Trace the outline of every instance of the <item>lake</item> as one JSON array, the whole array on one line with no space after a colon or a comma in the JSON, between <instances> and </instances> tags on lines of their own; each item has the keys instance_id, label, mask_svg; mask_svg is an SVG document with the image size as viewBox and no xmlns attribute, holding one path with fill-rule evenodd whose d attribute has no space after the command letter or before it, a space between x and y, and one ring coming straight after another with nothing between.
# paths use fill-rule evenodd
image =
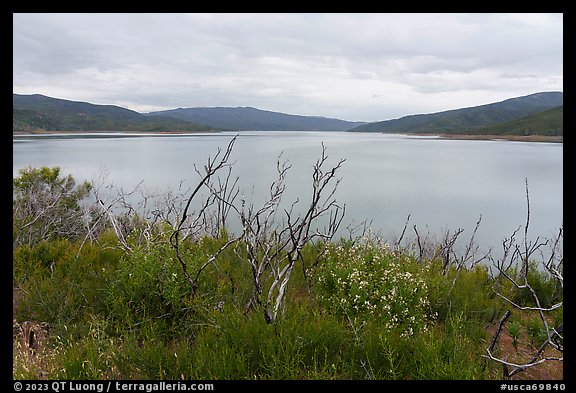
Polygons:
<instances>
[{"instance_id":1,"label":"lake","mask_svg":"<svg viewBox=\"0 0 576 393\"><path fill-rule=\"evenodd\" d=\"M276 163L279 154L291 163L284 200L288 205L299 197L302 206L308 202L311 192L312 167L322 152L321 142L326 146L329 166L346 159L337 177L342 179L335 196L338 202L346 205L346 214L342 227L368 219L374 231L387 238L400 235L409 214L410 218L407 234L413 237L412 227L416 224L420 233L436 234L446 229L455 230L463 227L462 242L468 241L481 214L482 221L475 239L483 247L501 248L502 240L526 222L525 178L529 180L530 214L529 237L554 237L563 223L563 144L515 142L508 141L452 140L430 137L366 133L324 132L263 132L240 132L231 156L235 162L233 174L239 176L242 193L257 203L266 197L270 184L276 177ZM65 174L72 173L77 180L94 180L103 171L108 172L108 181L122 185L126 191L142 181L145 188L152 190L176 189L181 181L193 187L200 177L194 172L194 165L202 167L209 156L213 156L219 147L224 149L236 133L154 136L126 136L110 133L84 136L67 135L13 137L13 176L19 169L29 166L60 166Z\"/></svg>"}]
</instances>

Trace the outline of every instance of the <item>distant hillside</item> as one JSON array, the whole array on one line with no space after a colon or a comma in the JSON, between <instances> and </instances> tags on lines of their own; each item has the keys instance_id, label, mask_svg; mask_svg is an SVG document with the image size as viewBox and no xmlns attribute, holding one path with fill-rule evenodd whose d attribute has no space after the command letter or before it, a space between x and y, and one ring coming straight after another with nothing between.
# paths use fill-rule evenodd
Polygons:
<instances>
[{"instance_id":1,"label":"distant hillside","mask_svg":"<svg viewBox=\"0 0 576 393\"><path fill-rule=\"evenodd\" d=\"M471 129L467 132L471 134L494 135L523 135L521 136L536 135L563 136L563 106L543 111L514 120L497 123L493 125Z\"/></svg>"},{"instance_id":2,"label":"distant hillside","mask_svg":"<svg viewBox=\"0 0 576 393\"><path fill-rule=\"evenodd\" d=\"M13 131L191 131L238 130L284 130L353 131L399 133L479 134L520 135L563 135L563 92L548 92L513 98L496 103L429 114L411 115L396 119L372 123L354 122L322 117L293 115L247 107L182 108L145 114L112 105L101 105L53 98L40 95L23 95L13 94Z\"/></svg>"},{"instance_id":3,"label":"distant hillside","mask_svg":"<svg viewBox=\"0 0 576 393\"><path fill-rule=\"evenodd\" d=\"M475 129L509 121L516 120L535 113L561 106L563 105L563 92L544 92L510 99L495 103L473 107L452 110L428 114L420 114L407 116L397 119L365 124L350 130L354 132L418 133L476 133Z\"/></svg>"},{"instance_id":4,"label":"distant hillside","mask_svg":"<svg viewBox=\"0 0 576 393\"><path fill-rule=\"evenodd\" d=\"M183 108L149 113L148 116L153 117L158 116L171 117L176 119L209 125L216 128L231 130L272 131L310 130L325 131L343 131L367 123L361 122L353 122L330 118L311 116L301 116L263 110L250 107L202 107L200 108Z\"/></svg>"},{"instance_id":5,"label":"distant hillside","mask_svg":"<svg viewBox=\"0 0 576 393\"><path fill-rule=\"evenodd\" d=\"M108 105L98 105L87 103L53 98L37 94L33 95L23 95L13 94L13 131L36 131L40 130L49 131L205 131L214 130L214 128L170 118L157 117L151 118L137 112L116 106Z\"/></svg>"}]
</instances>

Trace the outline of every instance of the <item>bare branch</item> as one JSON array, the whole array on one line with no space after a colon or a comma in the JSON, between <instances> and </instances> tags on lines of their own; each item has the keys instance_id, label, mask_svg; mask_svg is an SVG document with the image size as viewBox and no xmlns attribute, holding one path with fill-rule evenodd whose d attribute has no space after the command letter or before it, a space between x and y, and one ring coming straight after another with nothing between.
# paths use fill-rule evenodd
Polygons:
<instances>
[{"instance_id":1,"label":"bare branch","mask_svg":"<svg viewBox=\"0 0 576 393\"><path fill-rule=\"evenodd\" d=\"M543 307L540 299L529 278L530 262L534 254L544 246L550 243L547 239L542 242L538 236L534 242L528 240L528 230L530 222L530 204L527 178L526 181L527 216L524 231L523 247L517 244L515 238L518 228L511 237L503 241L504 254L501 260L492 261L501 277L513 284L507 297L494 288L494 293L507 303L522 311L537 311L543 324L546 335L546 340L528 363L520 365L507 362L492 355L493 346L487 348L488 356L484 356L505 366L515 367L511 372L505 371L508 377L529 368L549 360L563 361L562 357L547 357L539 359L546 347L550 346L562 352L563 346L553 341L557 338L564 340L557 330L550 326L545 313L563 308L563 301L559 302L548 307ZM555 253L562 236L562 229L561 227L552 246L552 254L544 266L554 280L563 288L563 278L558 268L562 262L555 264ZM524 290L528 291L535 306L523 306L512 300L510 294L514 291ZM516 277L511 276L512 266L518 266Z\"/></svg>"},{"instance_id":2,"label":"bare branch","mask_svg":"<svg viewBox=\"0 0 576 393\"><path fill-rule=\"evenodd\" d=\"M405 232L407 228L408 223L410 219L411 214L408 214L404 227L401 234L399 238L396 242L395 246L398 251L400 248L401 243L405 234ZM415 225L414 228L415 230Z\"/></svg>"},{"instance_id":3,"label":"bare branch","mask_svg":"<svg viewBox=\"0 0 576 393\"><path fill-rule=\"evenodd\" d=\"M521 306L517 304L513 301L501 294L495 291L493 291L494 293L512 305L516 308L520 310L544 311L552 311L559 308L563 307L563 302L558 303L552 306L547 308L541 307L531 307ZM520 288L532 288L527 286L523 286L521 287L517 287Z\"/></svg>"},{"instance_id":4,"label":"bare branch","mask_svg":"<svg viewBox=\"0 0 576 393\"><path fill-rule=\"evenodd\" d=\"M534 362L523 364L521 365L513 363L494 357L490 350L487 347L488 356L482 354L482 356L502 364L513 367L516 369L508 373L507 377L511 377L517 373L525 370L531 367L536 366L543 363L547 361L563 361L563 357L546 357Z\"/></svg>"},{"instance_id":5,"label":"bare branch","mask_svg":"<svg viewBox=\"0 0 576 393\"><path fill-rule=\"evenodd\" d=\"M196 293L197 285L197 280L193 279L188 271L188 266L181 253L180 248L180 234L188 217L188 212L193 199L194 199L202 187L208 183L211 177L221 169L229 165L228 161L237 137L236 135L229 143L223 155L219 158L222 152L219 148L214 158L208 158L207 163L204 168L204 173L201 180L191 194L188 199L179 222L176 228L170 237L170 242L175 251L178 260L181 266L184 275L191 287L194 293ZM201 217L206 209L215 199L208 197L205 203L196 217Z\"/></svg>"},{"instance_id":6,"label":"bare branch","mask_svg":"<svg viewBox=\"0 0 576 393\"><path fill-rule=\"evenodd\" d=\"M334 196L340 180L336 180L334 186L328 194L324 196L325 189L335 178L336 172L346 160L342 159L328 171L324 172L323 167L327 160L326 147L322 142L322 154L313 167L312 182L312 197L308 208L303 216L293 217L294 202L289 210L285 210L288 240L285 244L287 258L283 259L283 264L275 263L272 269L274 279L269 289L264 314L267 322L275 322L277 318L292 271L297 261L302 259L301 252L302 248L314 238L329 239L333 237L342 221L345 210L344 206L340 207L335 201ZM327 214L329 218L329 222L323 233L318 230L312 230L312 224L316 223L318 219Z\"/></svg>"}]
</instances>

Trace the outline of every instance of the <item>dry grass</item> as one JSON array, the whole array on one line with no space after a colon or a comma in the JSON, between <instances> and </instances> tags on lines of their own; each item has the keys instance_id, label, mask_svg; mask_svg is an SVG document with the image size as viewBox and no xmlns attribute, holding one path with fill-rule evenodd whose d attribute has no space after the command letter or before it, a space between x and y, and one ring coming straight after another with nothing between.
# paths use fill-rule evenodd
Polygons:
<instances>
[{"instance_id":1,"label":"dry grass","mask_svg":"<svg viewBox=\"0 0 576 393\"><path fill-rule=\"evenodd\" d=\"M46 379L53 370L54 364L53 358L57 354L48 346L49 332L49 328L48 324L31 321L27 321L20 323L13 319L13 377L16 379Z\"/></svg>"}]
</instances>

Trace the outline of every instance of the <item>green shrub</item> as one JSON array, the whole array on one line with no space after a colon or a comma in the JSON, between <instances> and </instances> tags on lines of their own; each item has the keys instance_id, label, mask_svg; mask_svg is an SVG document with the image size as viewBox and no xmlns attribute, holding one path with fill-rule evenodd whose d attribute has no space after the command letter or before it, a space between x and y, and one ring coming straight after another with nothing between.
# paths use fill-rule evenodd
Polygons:
<instances>
[{"instance_id":1,"label":"green shrub","mask_svg":"<svg viewBox=\"0 0 576 393\"><path fill-rule=\"evenodd\" d=\"M103 290L113 274L122 254L119 250L87 242L79 253L78 245L64 239L53 239L30 246L18 246L14 252L14 285L18 290L18 306L14 316L18 321L33 320L60 325L82 320L87 315L106 312L105 301L102 295Z\"/></svg>"},{"instance_id":2,"label":"green shrub","mask_svg":"<svg viewBox=\"0 0 576 393\"><path fill-rule=\"evenodd\" d=\"M412 378L428 380L449 379L471 380L480 378L483 361L480 355L485 350L481 345L485 343L480 337L469 334L471 329L470 322L462 313L454 313L447 320L445 324L436 324L431 331L416 338L408 369L411 373Z\"/></svg>"},{"instance_id":3,"label":"green shrub","mask_svg":"<svg viewBox=\"0 0 576 393\"><path fill-rule=\"evenodd\" d=\"M431 306L438 315L438 319L443 321L455 312L461 312L469 319L473 319L480 322L488 322L494 318L500 305L499 299L492 291L494 284L486 266L477 265L470 269L462 268L458 271L454 268L449 269L444 275L435 263L433 268L429 269L427 280L429 284L429 295Z\"/></svg>"},{"instance_id":4,"label":"green shrub","mask_svg":"<svg viewBox=\"0 0 576 393\"><path fill-rule=\"evenodd\" d=\"M388 331L400 328L403 336L411 336L418 331L426 331L435 316L430 311L430 307L428 285L420 273L421 269L426 269L425 265L419 265L407 255L391 250L389 246L373 239L365 239L356 245L348 246L341 244L329 246L325 262L317 272L317 278L320 300L334 314L360 321L375 318L383 322L384 328Z\"/></svg>"},{"instance_id":5,"label":"green shrub","mask_svg":"<svg viewBox=\"0 0 576 393\"><path fill-rule=\"evenodd\" d=\"M535 316L531 318L526 322L526 328L528 337L532 346L537 348L543 344L548 337L545 329L544 324L541 318Z\"/></svg>"},{"instance_id":6,"label":"green shrub","mask_svg":"<svg viewBox=\"0 0 576 393\"><path fill-rule=\"evenodd\" d=\"M562 288L552 276L536 263L532 261L529 265L528 275L527 280L530 285L536 294L540 303L540 307L547 308L563 300L563 293ZM515 289L512 299L515 303L521 306L532 307L537 307L533 294L529 289L525 288L526 289ZM523 280L518 283L523 284Z\"/></svg>"},{"instance_id":7,"label":"green shrub","mask_svg":"<svg viewBox=\"0 0 576 393\"><path fill-rule=\"evenodd\" d=\"M481 379L482 359L480 355L485 350L482 346L485 342L486 336L477 332L472 328L474 324L461 313L457 313L448 317L445 323L436 323L430 326L427 331L421 331L411 337L402 337L402 330L390 331L383 330L381 324L376 321L369 321L364 325L360 337L361 344L357 350L357 357L356 378L368 378L368 372L373 379L422 379L426 380L451 379Z\"/></svg>"},{"instance_id":8,"label":"green shrub","mask_svg":"<svg viewBox=\"0 0 576 393\"><path fill-rule=\"evenodd\" d=\"M186 374L196 379L297 379L349 377L346 360L350 351L350 336L345 326L323 311L310 312L308 307L291 304L286 311L285 316L276 326L266 323L260 315L252 313L245 316L240 309L229 309L224 312L215 314L213 321L215 325L205 327L198 335L191 349L191 365Z\"/></svg>"},{"instance_id":9,"label":"green shrub","mask_svg":"<svg viewBox=\"0 0 576 393\"><path fill-rule=\"evenodd\" d=\"M521 325L519 321L511 321L508 327L509 334L512 338L512 343L516 351L518 351L518 340L520 336L520 331Z\"/></svg>"},{"instance_id":10,"label":"green shrub","mask_svg":"<svg viewBox=\"0 0 576 393\"><path fill-rule=\"evenodd\" d=\"M87 197L92 188L91 184L87 182L77 185L75 179L70 175L62 177L59 167L51 168L47 167L35 168L29 167L19 170L19 177L13 179L13 239L14 245L26 244L32 245L40 241L60 237L77 237L85 228L85 221L83 212L79 204L80 201Z\"/></svg>"},{"instance_id":11,"label":"green shrub","mask_svg":"<svg viewBox=\"0 0 576 393\"><path fill-rule=\"evenodd\" d=\"M25 245L15 248L13 255L13 272L14 284L18 285L30 279L37 279L41 277L47 277L52 276L57 265L69 263L73 255L72 246L71 242L67 239L62 238L48 241L44 241L31 245Z\"/></svg>"},{"instance_id":12,"label":"green shrub","mask_svg":"<svg viewBox=\"0 0 576 393\"><path fill-rule=\"evenodd\" d=\"M182 310L185 306L183 299L189 295L190 289L181 272L169 245L165 244L151 248L142 247L134 249L132 253L122 257L115 272L113 277L106 286L104 294L109 318L115 322L119 329L126 329L136 324L155 319L159 322L177 320Z\"/></svg>"}]
</instances>

